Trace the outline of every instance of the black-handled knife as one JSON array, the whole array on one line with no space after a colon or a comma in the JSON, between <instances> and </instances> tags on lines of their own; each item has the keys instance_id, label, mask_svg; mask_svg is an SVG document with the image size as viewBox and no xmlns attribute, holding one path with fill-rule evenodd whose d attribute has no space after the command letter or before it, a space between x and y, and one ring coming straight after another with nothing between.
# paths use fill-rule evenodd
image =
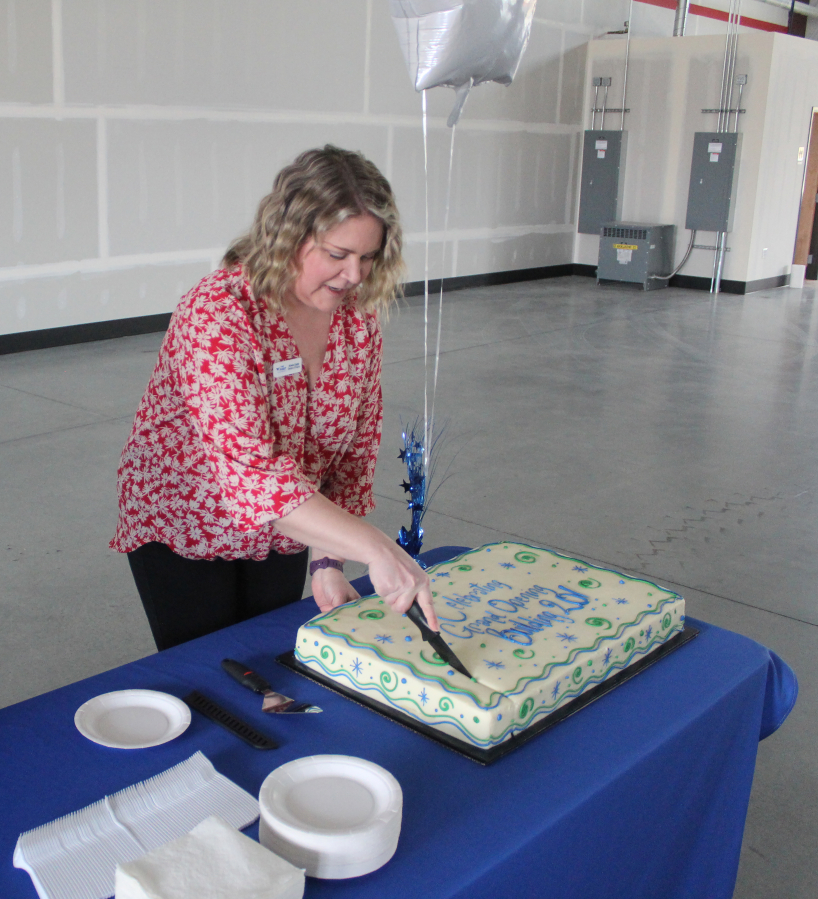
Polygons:
<instances>
[{"instance_id":1,"label":"black-handled knife","mask_svg":"<svg viewBox=\"0 0 818 899\"><path fill-rule=\"evenodd\" d=\"M252 691L263 695L262 712L295 714L299 713L319 713L323 711L320 707L306 703L297 703L292 699L274 691L266 680L247 666L235 660L225 658L221 663L222 668L235 680Z\"/></svg>"},{"instance_id":2,"label":"black-handled knife","mask_svg":"<svg viewBox=\"0 0 818 899\"><path fill-rule=\"evenodd\" d=\"M459 672L471 680L472 676L440 634L430 628L422 611L415 599L406 614L420 630L423 640L429 643L438 655Z\"/></svg>"}]
</instances>

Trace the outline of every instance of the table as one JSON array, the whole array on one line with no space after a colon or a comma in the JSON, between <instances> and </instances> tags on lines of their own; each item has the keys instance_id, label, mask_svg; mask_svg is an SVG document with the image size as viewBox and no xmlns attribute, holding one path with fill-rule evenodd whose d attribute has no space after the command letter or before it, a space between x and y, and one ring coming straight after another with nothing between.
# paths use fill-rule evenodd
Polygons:
<instances>
[{"instance_id":1,"label":"table","mask_svg":"<svg viewBox=\"0 0 818 899\"><path fill-rule=\"evenodd\" d=\"M443 899L566 899L730 898L734 885L758 742L781 725L795 702L798 687L793 671L770 650L740 635L695 620L701 635L629 682L489 767L481 766L282 667L273 658L293 647L297 627L317 611L312 601L305 601L26 701L0 711L0 895L6 899L37 899L29 875L11 866L17 835L168 768L201 749L218 770L255 795L268 772L293 758L322 753L350 754L374 761L394 773L404 791L403 827L396 856L380 871L348 881L307 880L306 897ZM89 742L74 729L73 713L87 699L110 690L146 687L180 696L197 688L281 742L278 751L258 752L194 712L190 728L173 742L146 750L113 750ZM235 684L219 667L224 656L248 662L285 694L323 706L324 715L262 716L259 698ZM444 547L423 555L431 565L466 548ZM246 832L257 837L257 824Z\"/></svg>"}]
</instances>

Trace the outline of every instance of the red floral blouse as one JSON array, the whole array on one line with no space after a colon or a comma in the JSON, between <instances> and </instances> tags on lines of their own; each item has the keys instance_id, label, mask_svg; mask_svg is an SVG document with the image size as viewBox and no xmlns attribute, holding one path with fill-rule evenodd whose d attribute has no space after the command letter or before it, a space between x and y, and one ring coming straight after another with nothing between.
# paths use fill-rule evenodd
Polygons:
<instances>
[{"instance_id":1,"label":"red floral blouse","mask_svg":"<svg viewBox=\"0 0 818 899\"><path fill-rule=\"evenodd\" d=\"M317 490L351 514L362 516L373 510L372 485L382 423L381 373L382 337L377 318L345 302L333 314L325 359L313 391L309 391L304 370L284 375L275 363L299 358L298 349L282 315L271 313L265 303L256 299L240 268L212 272L184 297L173 315L154 370L123 453L118 474L119 521L111 549L127 553L150 541L160 541L185 558L264 559L271 549L290 555L305 547L275 531L272 522L292 511Z\"/></svg>"}]
</instances>

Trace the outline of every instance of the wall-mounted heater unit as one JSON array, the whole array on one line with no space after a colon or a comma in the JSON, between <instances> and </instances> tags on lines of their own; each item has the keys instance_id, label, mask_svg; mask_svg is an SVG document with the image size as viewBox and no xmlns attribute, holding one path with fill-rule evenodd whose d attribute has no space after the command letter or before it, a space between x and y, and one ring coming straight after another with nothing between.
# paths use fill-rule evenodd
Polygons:
<instances>
[{"instance_id":1,"label":"wall-mounted heater unit","mask_svg":"<svg viewBox=\"0 0 818 899\"><path fill-rule=\"evenodd\" d=\"M669 282L652 276L667 276L673 269L676 226L670 225L623 222L610 222L601 227L597 275L598 283L602 281L632 282L641 284L645 291L667 287Z\"/></svg>"}]
</instances>

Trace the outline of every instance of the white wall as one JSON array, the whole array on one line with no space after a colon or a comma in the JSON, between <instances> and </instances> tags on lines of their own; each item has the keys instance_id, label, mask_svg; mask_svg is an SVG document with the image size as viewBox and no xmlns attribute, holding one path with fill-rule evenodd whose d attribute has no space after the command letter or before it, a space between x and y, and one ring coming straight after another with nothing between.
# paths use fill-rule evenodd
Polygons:
<instances>
[{"instance_id":1,"label":"white wall","mask_svg":"<svg viewBox=\"0 0 818 899\"><path fill-rule=\"evenodd\" d=\"M669 36L673 34L676 0L636 0L633 6L633 34L640 36ZM725 35L727 24L726 20L731 6L730 0L706 0L692 5L687 20L685 36ZM760 0L742 0L741 4L742 30L746 32L772 26L786 33L788 21L788 11L765 3Z\"/></svg>"},{"instance_id":2,"label":"white wall","mask_svg":"<svg viewBox=\"0 0 818 899\"><path fill-rule=\"evenodd\" d=\"M216 265L228 241L245 229L276 171L302 149L329 141L364 151L387 173L396 189L408 235L409 280L423 278L423 171L419 97L411 88L384 0L0 0L0 334L167 312L194 281ZM486 84L474 90L457 131L451 233L445 275L467 275L571 262L587 41L622 25L631 8L629 0L539 0L530 44L515 83L509 88ZM430 168L432 207L432 278L441 275L440 246L449 133L444 124L454 95L441 87L430 92ZM633 3L633 34L671 34L674 13L649 0ZM744 12L777 21L778 9L745 0ZM691 15L689 31L725 28L724 23ZM727 0L711 0L711 5L726 8Z\"/></svg>"},{"instance_id":3,"label":"white wall","mask_svg":"<svg viewBox=\"0 0 818 899\"><path fill-rule=\"evenodd\" d=\"M759 156L759 175L756 184L753 226L748 248L748 280L762 279L780 274L788 274L791 270L804 175L804 163L798 160L799 148L807 146L813 107L818 107L818 44L813 41L801 41L776 34L773 41L768 100L764 125L764 137Z\"/></svg>"},{"instance_id":4,"label":"white wall","mask_svg":"<svg viewBox=\"0 0 818 899\"><path fill-rule=\"evenodd\" d=\"M216 265L227 243L248 226L259 198L268 191L276 171L302 149L329 142L364 151L387 173L396 190L408 235L409 280L422 279L423 181L420 99L411 86L384 0L0 0L0 334L169 311L192 282ZM458 128L447 274L471 274L570 262L575 170L587 39L620 19L605 0L540 0L529 49L512 88L488 85L475 89ZM443 88L430 92L430 156L433 232L441 229L449 130L444 127L454 94ZM439 247L434 247L432 277L440 276Z\"/></svg>"},{"instance_id":5,"label":"white wall","mask_svg":"<svg viewBox=\"0 0 818 899\"><path fill-rule=\"evenodd\" d=\"M741 145L733 230L729 236L723 278L750 283L790 274L803 170L798 161L798 148L806 146L813 104L818 106L818 43L761 31L743 32L739 38L736 73L749 75L741 105L748 111L740 117ZM690 233L684 230L694 132L715 130L717 116L701 113L701 109L718 107L725 41L723 36L631 40L626 123L628 142L623 189L622 220L677 225L677 258L681 258ZM594 76L612 76L617 106L621 105L624 41L598 40L589 49L588 84ZM713 252L695 249L683 274L710 278L713 268ZM595 265L599 239L592 235L577 235L575 261ZM715 244L716 234L699 232L697 244ZM588 108L592 103L591 88L586 88ZM619 127L619 117L608 126Z\"/></svg>"}]
</instances>

